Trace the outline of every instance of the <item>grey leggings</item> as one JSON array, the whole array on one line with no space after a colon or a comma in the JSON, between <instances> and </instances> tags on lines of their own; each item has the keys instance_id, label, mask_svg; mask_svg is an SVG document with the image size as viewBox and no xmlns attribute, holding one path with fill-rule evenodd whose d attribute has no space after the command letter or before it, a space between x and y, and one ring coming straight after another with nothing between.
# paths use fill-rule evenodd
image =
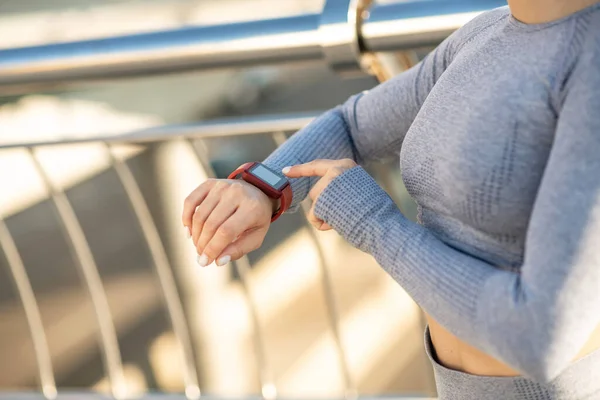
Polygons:
<instances>
[{"instance_id":1,"label":"grey leggings","mask_svg":"<svg viewBox=\"0 0 600 400\"><path fill-rule=\"evenodd\" d=\"M600 350L595 351L574 363L558 377L549 384L540 384L523 377L491 377L477 376L449 369L436 362L428 327L425 332L425 343L427 354L433 366L439 400L579 400L593 400L600 399Z\"/></svg>"}]
</instances>

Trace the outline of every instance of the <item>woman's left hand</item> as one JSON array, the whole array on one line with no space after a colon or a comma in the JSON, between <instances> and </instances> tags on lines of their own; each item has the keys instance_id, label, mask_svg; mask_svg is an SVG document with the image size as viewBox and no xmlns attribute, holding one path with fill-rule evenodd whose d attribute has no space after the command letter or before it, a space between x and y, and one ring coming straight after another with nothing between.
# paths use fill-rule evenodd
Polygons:
<instances>
[{"instance_id":1,"label":"woman's left hand","mask_svg":"<svg viewBox=\"0 0 600 400\"><path fill-rule=\"evenodd\" d=\"M308 194L313 201L313 205L308 215L309 222L319 230L325 231L332 229L329 225L314 215L314 207L320 195L327 186L337 177L347 170L348 170L358 165L352 159L344 159L340 160L315 160L311 162L290 167L283 168L283 172L288 178L294 178L319 176L321 178L314 186Z\"/></svg>"}]
</instances>

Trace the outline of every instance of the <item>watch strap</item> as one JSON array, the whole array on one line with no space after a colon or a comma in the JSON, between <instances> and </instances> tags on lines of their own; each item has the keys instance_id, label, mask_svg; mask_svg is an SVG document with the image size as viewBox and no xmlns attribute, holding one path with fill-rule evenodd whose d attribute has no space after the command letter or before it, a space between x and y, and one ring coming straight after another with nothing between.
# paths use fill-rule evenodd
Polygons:
<instances>
[{"instance_id":1,"label":"watch strap","mask_svg":"<svg viewBox=\"0 0 600 400\"><path fill-rule=\"evenodd\" d=\"M271 218L271 222L273 222L279 218L282 214L290 208L292 201L293 194L291 186L288 182L281 190L281 196L279 197L280 205L278 209L273 214ZM244 177L244 173L247 173L247 171L259 162L249 162L244 164L243 164L235 170L230 174L229 173L228 179L237 179L241 175L242 180Z\"/></svg>"},{"instance_id":2,"label":"watch strap","mask_svg":"<svg viewBox=\"0 0 600 400\"><path fill-rule=\"evenodd\" d=\"M291 186L288 182L282 190L282 195L280 198L280 206L278 210L274 213L270 221L273 222L277 219L286 211L291 207L292 199L293 195Z\"/></svg>"}]
</instances>

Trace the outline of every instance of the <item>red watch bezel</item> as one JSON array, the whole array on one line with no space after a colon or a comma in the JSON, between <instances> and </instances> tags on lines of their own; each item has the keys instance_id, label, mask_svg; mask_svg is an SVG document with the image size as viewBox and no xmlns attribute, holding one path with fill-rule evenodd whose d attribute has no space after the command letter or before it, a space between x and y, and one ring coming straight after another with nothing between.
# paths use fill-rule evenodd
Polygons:
<instances>
[{"instance_id":1,"label":"red watch bezel","mask_svg":"<svg viewBox=\"0 0 600 400\"><path fill-rule=\"evenodd\" d=\"M250 170L255 166L262 163L256 162L248 162L239 167L229 175L228 179L237 179L239 175L245 181L256 187L264 193L270 198L275 199L280 199L280 206L278 210L273 213L271 220L272 223L281 216L284 212L288 210L292 202L292 190L289 181L280 189L277 189L252 174Z\"/></svg>"}]
</instances>

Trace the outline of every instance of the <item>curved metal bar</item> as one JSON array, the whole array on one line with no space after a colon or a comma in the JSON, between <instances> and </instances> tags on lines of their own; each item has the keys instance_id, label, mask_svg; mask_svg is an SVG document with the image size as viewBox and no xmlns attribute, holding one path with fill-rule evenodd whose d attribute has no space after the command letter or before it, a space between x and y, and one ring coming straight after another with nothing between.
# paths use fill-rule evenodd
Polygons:
<instances>
[{"instance_id":1,"label":"curved metal bar","mask_svg":"<svg viewBox=\"0 0 600 400\"><path fill-rule=\"evenodd\" d=\"M94 393L82 391L73 391L61 397L61 400L109 400L105 396ZM362 397L359 400L438 400L440 399L423 396L379 395L372 395L374 396ZM43 400L43 397L36 393L26 392L15 393L13 392L0 393L0 400ZM185 400L185 397L175 394L152 393L140 397L136 397L136 400ZM256 396L249 395L236 397L236 400L256 400ZM286 398L286 400L298 400L294 398Z\"/></svg>"},{"instance_id":2,"label":"curved metal bar","mask_svg":"<svg viewBox=\"0 0 600 400\"><path fill-rule=\"evenodd\" d=\"M40 384L42 392L45 398L50 400L55 399L57 395L57 391L51 359L50 351L48 345L38 305L29 279L24 265L15 242L2 217L0 215L0 246L5 254L7 259L9 268L23 306L33 344L34 351L37 363Z\"/></svg>"},{"instance_id":3,"label":"curved metal bar","mask_svg":"<svg viewBox=\"0 0 600 400\"><path fill-rule=\"evenodd\" d=\"M94 79L122 78L131 76L179 72L187 70L241 67L269 63L315 60L323 59L318 32L320 14L306 14L292 17L210 26L195 26L169 30L99 39L0 50L0 85L4 92L17 92L37 90L53 85L78 82Z\"/></svg>"},{"instance_id":4,"label":"curved metal bar","mask_svg":"<svg viewBox=\"0 0 600 400\"><path fill-rule=\"evenodd\" d=\"M361 30L359 22L363 17L356 5L360 0L328 0L323 14L306 14L292 17L210 26L195 26L170 30L100 39L0 50L0 87L3 93L23 93L64 84L93 80L178 72L186 70L234 67L285 62L321 61L326 57L338 70L345 65L356 65L357 37L361 38L366 52L394 51L411 47L420 47L438 43L456 29L480 12L507 4L504 0L412 0L370 7Z\"/></svg>"},{"instance_id":5,"label":"curved metal bar","mask_svg":"<svg viewBox=\"0 0 600 400\"><path fill-rule=\"evenodd\" d=\"M306 200L301 203L304 214L305 220L311 239L314 243L320 263L321 279L323 292L325 297L326 308L330 327L333 337L339 364L344 384L344 395L347 400L352 400L358 397L357 387L352 376L349 365L346 352L342 342L340 324L340 319L333 289L333 284L322 245L314 229L306 217L311 209L310 203ZM287 139L286 135L282 132L272 133L272 137L277 146L281 146Z\"/></svg>"},{"instance_id":6,"label":"curved metal bar","mask_svg":"<svg viewBox=\"0 0 600 400\"><path fill-rule=\"evenodd\" d=\"M279 131L296 131L307 125L321 113L293 113L291 114L266 115L247 117L230 117L182 125L168 125L136 130L119 134L100 134L77 138L65 138L58 136L50 140L22 142L0 144L0 149L70 144L98 142L104 142L112 144L125 143L146 143L180 139L194 139L263 134Z\"/></svg>"},{"instance_id":7,"label":"curved metal bar","mask_svg":"<svg viewBox=\"0 0 600 400\"><path fill-rule=\"evenodd\" d=\"M253 323L254 332L253 339L259 372L259 376L261 385L261 395L264 400L273 400L277 398L277 390L274 382L273 375L269 367L267 359L265 342L261 327L256 305L253 298L247 275L251 268L248 256L244 256L233 263L237 269Z\"/></svg>"},{"instance_id":8,"label":"curved metal bar","mask_svg":"<svg viewBox=\"0 0 600 400\"><path fill-rule=\"evenodd\" d=\"M118 176L135 213L154 262L155 269L171 322L174 334L181 347L183 356L185 393L188 399L198 399L201 394L198 382L198 376L193 357L193 349L183 308L169 261L158 231L146 202L138 185L130 169L125 162L118 159L112 150L111 146L105 145L111 164Z\"/></svg>"},{"instance_id":9,"label":"curved metal bar","mask_svg":"<svg viewBox=\"0 0 600 400\"><path fill-rule=\"evenodd\" d=\"M506 0L457 0L453 1L443 0L410 0L396 3L382 4L372 7L365 16L362 27L361 36L367 51L376 52L395 51L437 45L457 29L480 13L497 7L506 6Z\"/></svg>"},{"instance_id":10,"label":"curved metal bar","mask_svg":"<svg viewBox=\"0 0 600 400\"><path fill-rule=\"evenodd\" d=\"M64 191L54 185L37 158L33 149L28 148L32 160L53 202L64 227L71 248L80 268L79 268L91 299L99 327L100 341L106 373L110 384L112 395L119 400L127 395L127 390L115 326L114 326L108 302L94 258L81 226L73 209Z\"/></svg>"},{"instance_id":11,"label":"curved metal bar","mask_svg":"<svg viewBox=\"0 0 600 400\"><path fill-rule=\"evenodd\" d=\"M256 303L254 302L247 274L250 269L250 263L247 256L244 256L238 260L233 262L240 277L241 284L252 321L254 334L253 339L255 355L257 360L257 364L262 398L266 400L273 400L277 398L277 391L272 372L268 364L266 353L265 341L258 315ZM215 177L216 175L213 169L207 161L206 150L200 143L188 140L189 145L192 147L199 163L205 171L208 177Z\"/></svg>"}]
</instances>

